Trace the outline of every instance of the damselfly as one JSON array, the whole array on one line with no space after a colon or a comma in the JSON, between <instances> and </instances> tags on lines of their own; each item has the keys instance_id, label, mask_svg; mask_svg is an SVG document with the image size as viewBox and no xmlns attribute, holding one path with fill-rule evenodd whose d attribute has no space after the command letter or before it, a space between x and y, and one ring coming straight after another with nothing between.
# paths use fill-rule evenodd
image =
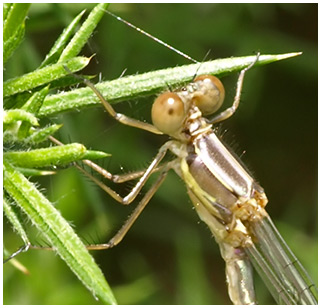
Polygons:
<instances>
[{"instance_id":1,"label":"damselfly","mask_svg":"<svg viewBox=\"0 0 321 308\"><path fill-rule=\"evenodd\" d=\"M236 304L254 304L255 299L250 260L265 282L277 302L287 304L316 304L316 288L302 266L292 253L279 234L265 210L267 199L263 190L221 142L214 132L212 126L230 117L235 111L239 104L244 75L249 67L240 72L233 106L209 119L204 117L213 114L221 105L224 99L224 89L219 80L211 76L200 76L185 87L175 92L164 93L155 100L152 110L152 119L155 129L148 124L131 119L116 113L92 84L86 82L100 98L107 111L116 119L127 125L137 127L155 133L163 132L173 138L164 144L151 164L143 174L139 173L133 175L141 178L133 189L126 197L121 198L109 188L87 173L89 177L120 202L127 204L134 200L141 188L152 173L157 169L161 174L143 198L132 215L113 239L107 245L96 245L97 249L109 248L119 243L165 178L168 171L172 168L184 180L190 197L200 218L208 225L220 247L221 253L226 263L226 272L230 298ZM158 168L167 151L172 152L178 157ZM88 162L95 169L103 173L99 167ZM106 178L113 179L112 175L105 173ZM123 180L133 179L131 174Z\"/></svg>"},{"instance_id":2,"label":"damselfly","mask_svg":"<svg viewBox=\"0 0 321 308\"><path fill-rule=\"evenodd\" d=\"M89 173L81 169L92 180L120 203L129 204L134 200L152 173L156 171L161 173L121 229L107 244L93 245L89 249L106 249L117 245L123 238L164 180L169 170L173 169L184 181L189 195L199 216L209 227L220 247L221 253L226 263L226 276L230 298L234 304L256 304L251 265L250 261L254 265L277 302L281 304L317 304L315 287L305 270L290 250L276 229L265 209L267 201L263 188L258 185L241 164L227 149L219 139L213 130L213 125L225 120L234 114L239 105L242 86L245 73L252 65L240 72L233 105L210 119L203 117L211 115L221 107L225 96L224 86L215 76L203 75L196 77L194 81L177 91L163 93L154 102L152 109L152 119L154 126L136 120L115 112L112 107L89 81L84 81L97 95L110 115L121 123L157 134L166 134L173 138L161 147L153 161L145 171L126 175L120 180L90 161L84 162L108 179L118 182L139 178L138 182L128 195L123 198ZM169 150L178 157L162 165L160 164Z\"/></svg>"},{"instance_id":3,"label":"damselfly","mask_svg":"<svg viewBox=\"0 0 321 308\"><path fill-rule=\"evenodd\" d=\"M246 286L239 294L236 286L231 282L230 293L235 302L254 302L254 297L249 294L253 292L250 273L249 274L247 261L243 259L243 247L252 257L255 262L262 261L262 258L256 254L257 252L252 245L254 233L256 238L260 238L260 233L255 233L257 229L267 228L267 234L277 235L275 230L271 229L271 225L263 208L265 198L262 189L256 184L252 184L252 178L245 173L243 168L237 163L234 169L237 174L241 173L247 180L247 187L255 187L256 195L261 196L256 198L262 200L260 214L257 218L253 213L245 216L237 214L232 210L224 208L225 202L229 196L222 197L221 203L215 201L219 198L215 193L215 196L209 196L202 185L209 179L201 165L197 166L197 160L201 156L201 160L206 160L207 167L212 164L208 160L211 155L208 153L202 156L200 148L204 144L206 149L208 143L218 146L224 153L221 161L234 161L214 135L210 131L210 125L217 122L217 118L210 123L202 118L200 114L194 106L195 113L191 112L191 116L193 119L190 124L191 125L196 123L196 127L192 128L188 125L184 127L184 134L188 135L188 130L194 134L192 138L194 143L190 143L180 137L174 132L174 136L178 138L182 142L179 146L175 141L165 146L173 150L181 160L182 167L177 166L177 160L165 165L163 171L167 173L167 168L172 168L184 179L187 184L190 196L201 218L206 221L209 226L212 230L217 230L217 225L223 233L229 233L233 235L240 234L241 239L227 241L221 238L214 232L219 243L223 254L228 258L227 254L230 253L241 258L241 265L240 269L247 271L238 275L240 281L245 283ZM296 284L302 282L295 272L294 266L290 265L290 273L284 272L283 268L277 268L276 270L281 276L274 275L274 272L266 272L266 281L272 284L271 289L274 290L274 295L278 301L288 303L296 302L298 299L304 301L310 294L309 290L299 291L305 288ZM188 105L193 104L197 95L203 91L201 89L207 81L199 80L186 86L186 90L178 90L177 95L184 100L184 103ZM239 192L234 189L232 194L230 188L240 183L233 178L233 184L226 180L220 178L217 185L222 188L218 194L222 193L221 190L228 189L227 194L231 193L230 199L240 200ZM282 255L276 264L288 264L292 262L292 257L288 260ZM258 265L260 268L270 268L269 260ZM265 249L267 242L263 246L263 254L266 254L270 260L269 251ZM276 246L273 250L273 254L283 250ZM198 178L201 182L198 186L195 184L193 179ZM242 247L239 251L230 248L234 246ZM156 182L152 189L154 191L160 183ZM167 131L166 125L165 130L169 135L173 135L171 130ZM247 202L230 202L234 204L243 204ZM232 274L236 272L236 268L231 268ZM185 118L180 120L186 124L187 119ZM237 90L240 92L241 88L241 81ZM266 234L259 240L266 240ZM290 275L295 276L284 279L282 279ZM193 152L198 152L197 158ZM216 169L214 165L209 169ZM164 180L160 176L159 181ZM259 208L254 205L256 211ZM234 232L236 226L238 232ZM211 216L207 213L212 211ZM261 218L264 223L260 224ZM185 148L186 143L190 145ZM141 128L145 128L144 123ZM245 224L245 229L241 226ZM157 121L157 115L154 120ZM242 80L241 75L239 80ZM201 206L205 204L204 208Z\"/></svg>"},{"instance_id":4,"label":"damselfly","mask_svg":"<svg viewBox=\"0 0 321 308\"><path fill-rule=\"evenodd\" d=\"M119 181L126 181L139 178L138 182L127 196L121 197L114 191L86 171L84 173L115 199L124 204L129 204L134 200L152 173L156 171L161 173L121 229L107 244L89 246L93 249L106 249L118 244L123 238L164 180L169 170L173 169L185 183L190 197L200 218L208 225L220 247L221 253L226 263L226 276L230 298L234 304L256 304L251 265L250 261L259 273L277 302L281 304L316 304L316 291L314 285L302 266L285 243L276 229L265 209L267 201L264 191L234 156L222 143L213 130L213 125L225 120L234 114L239 105L242 86L245 73L254 63L242 70L239 76L233 105L215 116L212 115L222 106L225 94L223 85L216 77L204 75L196 77L193 82L174 92L163 93L155 100L151 111L153 126L147 123L138 121L116 112L91 82L84 81L97 95L110 115L125 125L136 127L157 134L166 134L173 138L162 146L153 161L145 171L122 176L120 180L91 162L86 163L110 180ZM161 165L163 159L169 150L178 157Z\"/></svg>"}]
</instances>

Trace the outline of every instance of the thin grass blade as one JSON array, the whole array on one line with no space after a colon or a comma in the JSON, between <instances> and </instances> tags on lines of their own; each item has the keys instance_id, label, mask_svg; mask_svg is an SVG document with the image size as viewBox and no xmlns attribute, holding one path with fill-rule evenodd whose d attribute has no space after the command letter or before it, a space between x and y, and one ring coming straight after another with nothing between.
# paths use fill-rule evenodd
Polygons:
<instances>
[{"instance_id":1,"label":"thin grass blade","mask_svg":"<svg viewBox=\"0 0 321 308\"><path fill-rule=\"evenodd\" d=\"M92 257L89 253L84 245L67 222L56 209L38 190L33 183L29 182L26 178L9 163L4 160L4 187L11 197L17 204L28 216L33 223L47 238L57 252L81 281L92 293L95 297L104 303L115 304L116 301L104 276Z\"/></svg>"},{"instance_id":2,"label":"thin grass blade","mask_svg":"<svg viewBox=\"0 0 321 308\"><path fill-rule=\"evenodd\" d=\"M195 76L196 71L200 74L210 74L218 76L226 75L233 72L237 72L254 62L256 56L243 57L220 59L199 64L193 64L159 70L138 75L127 76L122 78L97 84L96 87L110 103L132 99L143 96L159 93L169 88L174 88L192 80ZM69 110L78 109L90 106L100 105L101 103L91 89L87 88L83 88L51 96L46 98L42 107L39 112L39 116L47 116ZM300 55L302 53L289 53L278 55L261 55L255 66L263 65L277 61Z\"/></svg>"}]
</instances>

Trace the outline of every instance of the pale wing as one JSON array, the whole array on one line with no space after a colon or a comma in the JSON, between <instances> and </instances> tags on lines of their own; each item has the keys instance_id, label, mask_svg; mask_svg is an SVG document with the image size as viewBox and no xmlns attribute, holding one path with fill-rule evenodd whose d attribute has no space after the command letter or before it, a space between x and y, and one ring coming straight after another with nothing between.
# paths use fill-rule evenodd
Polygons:
<instances>
[{"instance_id":1,"label":"pale wing","mask_svg":"<svg viewBox=\"0 0 321 308\"><path fill-rule=\"evenodd\" d=\"M254 246L244 248L254 266L278 304L317 304L317 290L311 279L304 268L285 242L273 223L270 217L268 216L262 220L254 223L251 223L247 226L253 236Z\"/></svg>"}]
</instances>

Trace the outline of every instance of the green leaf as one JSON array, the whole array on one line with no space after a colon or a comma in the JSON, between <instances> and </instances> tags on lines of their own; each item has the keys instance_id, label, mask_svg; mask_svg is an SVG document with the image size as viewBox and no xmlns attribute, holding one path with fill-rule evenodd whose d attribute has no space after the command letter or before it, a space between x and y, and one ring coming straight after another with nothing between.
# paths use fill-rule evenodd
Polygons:
<instances>
[{"instance_id":1,"label":"green leaf","mask_svg":"<svg viewBox=\"0 0 321 308\"><path fill-rule=\"evenodd\" d=\"M30 4L20 3L16 3L14 4L4 5L3 9L4 11L3 34L3 63L5 63L13 53L18 46L21 42L24 36L25 28L25 19L29 10Z\"/></svg>"},{"instance_id":2,"label":"green leaf","mask_svg":"<svg viewBox=\"0 0 321 308\"><path fill-rule=\"evenodd\" d=\"M5 97L18 93L33 89L36 87L43 85L67 75L69 73L65 70L64 66L68 67L70 71L74 72L82 69L89 63L90 59L85 57L76 57L62 63L50 65L19 77L13 78L4 82L3 87L4 98Z\"/></svg>"},{"instance_id":3,"label":"green leaf","mask_svg":"<svg viewBox=\"0 0 321 308\"><path fill-rule=\"evenodd\" d=\"M7 63L6 62L11 56L15 50L20 44L24 36L25 32L25 28L24 24L17 29L16 33L3 43L3 63Z\"/></svg>"},{"instance_id":4,"label":"green leaf","mask_svg":"<svg viewBox=\"0 0 321 308\"><path fill-rule=\"evenodd\" d=\"M6 216L16 231L23 241L25 245L28 245L29 244L29 240L27 235L17 215L14 210L10 204L10 202L5 198L3 198L3 209Z\"/></svg>"},{"instance_id":5,"label":"green leaf","mask_svg":"<svg viewBox=\"0 0 321 308\"><path fill-rule=\"evenodd\" d=\"M62 53L58 62L62 62L67 60L78 55L80 51L87 42L87 41L96 27L100 20L104 14L104 10L108 7L108 4L100 3L94 8L88 17L79 30L74 36L70 42L66 47Z\"/></svg>"},{"instance_id":6,"label":"green leaf","mask_svg":"<svg viewBox=\"0 0 321 308\"><path fill-rule=\"evenodd\" d=\"M48 54L47 54L45 59L41 65L40 68L45 66L51 63L56 62L54 59L58 60L60 56L63 49L67 43L70 37L73 33L78 25L81 18L85 12L85 10L84 10L79 14L78 14L65 30L63 32L60 36L56 41Z\"/></svg>"},{"instance_id":7,"label":"green leaf","mask_svg":"<svg viewBox=\"0 0 321 308\"><path fill-rule=\"evenodd\" d=\"M29 177L30 176L45 176L52 175L56 174L56 171L48 170L42 170L30 168L25 168L17 167L16 169L20 172L25 176Z\"/></svg>"},{"instance_id":8,"label":"green leaf","mask_svg":"<svg viewBox=\"0 0 321 308\"><path fill-rule=\"evenodd\" d=\"M25 121L35 126L39 125L37 119L33 114L21 109L11 109L13 110L4 111L3 114L3 123L6 124L12 124L17 122L18 121Z\"/></svg>"},{"instance_id":9,"label":"green leaf","mask_svg":"<svg viewBox=\"0 0 321 308\"><path fill-rule=\"evenodd\" d=\"M24 143L29 144L36 144L42 142L46 140L52 135L59 129L62 127L62 124L54 124L47 127L40 129L38 129L31 133L28 137L23 140Z\"/></svg>"},{"instance_id":10,"label":"green leaf","mask_svg":"<svg viewBox=\"0 0 321 308\"><path fill-rule=\"evenodd\" d=\"M110 156L112 155L101 151L89 150L87 150L82 158L83 160L86 159L91 160L100 159L104 158L108 156Z\"/></svg>"},{"instance_id":11,"label":"green leaf","mask_svg":"<svg viewBox=\"0 0 321 308\"><path fill-rule=\"evenodd\" d=\"M33 94L27 102L22 106L21 110L23 110L27 111L36 115L38 112L47 94L48 94L49 86L48 86ZM18 139L22 139L29 136L30 129L31 125L29 123L23 122L25 123L21 123L19 130L17 134L18 135Z\"/></svg>"},{"instance_id":12,"label":"green leaf","mask_svg":"<svg viewBox=\"0 0 321 308\"><path fill-rule=\"evenodd\" d=\"M11 96L4 99L4 109L6 109L21 108L32 95L32 93L28 92L24 92L16 95Z\"/></svg>"},{"instance_id":13,"label":"green leaf","mask_svg":"<svg viewBox=\"0 0 321 308\"><path fill-rule=\"evenodd\" d=\"M77 276L82 283L92 292L95 297L108 304L115 304L116 301L101 271L88 251L66 220L62 217L60 213L37 189L34 184L28 181L19 171L15 170L11 164L4 160L4 175L3 180L5 189L26 214L39 231L44 234L55 250Z\"/></svg>"},{"instance_id":14,"label":"green leaf","mask_svg":"<svg viewBox=\"0 0 321 308\"><path fill-rule=\"evenodd\" d=\"M24 22L31 4L25 3L15 3L8 8L6 5L6 13L5 15L6 17L3 24L3 41L6 42L10 37L14 36L17 31L21 26Z\"/></svg>"},{"instance_id":15,"label":"green leaf","mask_svg":"<svg viewBox=\"0 0 321 308\"><path fill-rule=\"evenodd\" d=\"M220 76L239 71L248 66L255 61L256 56L242 57L219 59L202 63L186 65L178 67L164 69L137 75L128 76L114 80L100 83L96 85L97 88L108 101L110 103L126 100L161 92L169 88L174 88L185 83L189 82L195 77L195 73L199 74L210 74ZM40 117L54 114L70 110L101 104L98 98L90 88L82 88L71 91L50 96L46 98L43 105L38 114ZM279 55L261 55L255 65L257 66L285 59L299 55L301 53L288 53Z\"/></svg>"},{"instance_id":16,"label":"green leaf","mask_svg":"<svg viewBox=\"0 0 321 308\"><path fill-rule=\"evenodd\" d=\"M67 75L67 76L61 78L50 83L50 89L61 89L61 87L68 87L76 85L80 84L79 83L79 78L75 78L77 77L71 75ZM86 78L89 80L93 79L96 76L90 75L85 75L84 78Z\"/></svg>"},{"instance_id":17,"label":"green leaf","mask_svg":"<svg viewBox=\"0 0 321 308\"><path fill-rule=\"evenodd\" d=\"M83 144L76 143L51 147L32 150L26 152L22 151L14 152L10 152L4 153L4 157L9 161L16 166L21 167L31 168L36 167L42 167L60 165L65 165L73 162L79 160L83 159L102 158L108 156L105 153L96 151L88 151Z\"/></svg>"},{"instance_id":18,"label":"green leaf","mask_svg":"<svg viewBox=\"0 0 321 308\"><path fill-rule=\"evenodd\" d=\"M5 21L6 20L9 13L13 6L13 4L11 3L4 3L3 6L3 21Z\"/></svg>"},{"instance_id":19,"label":"green leaf","mask_svg":"<svg viewBox=\"0 0 321 308\"><path fill-rule=\"evenodd\" d=\"M49 89L49 87L48 86L33 94L31 98L23 105L21 109L27 111L36 115L38 112L43 102L43 101L47 94Z\"/></svg>"}]
</instances>

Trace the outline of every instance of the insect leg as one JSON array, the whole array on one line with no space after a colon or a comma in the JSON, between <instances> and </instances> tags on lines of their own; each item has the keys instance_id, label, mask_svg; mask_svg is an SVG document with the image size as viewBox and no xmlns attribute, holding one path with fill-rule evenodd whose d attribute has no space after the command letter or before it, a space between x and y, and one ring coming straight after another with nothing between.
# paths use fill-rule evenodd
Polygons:
<instances>
[{"instance_id":1,"label":"insect leg","mask_svg":"<svg viewBox=\"0 0 321 308\"><path fill-rule=\"evenodd\" d=\"M105 178L115 183L122 183L133 180L139 178L143 176L146 170L147 169L136 171L130 172L123 174L113 174L109 172L95 163L89 160L83 160L82 163L83 163L100 174ZM163 163L162 165L155 168L154 168L152 172L158 172L164 165Z\"/></svg>"},{"instance_id":2,"label":"insect leg","mask_svg":"<svg viewBox=\"0 0 321 308\"><path fill-rule=\"evenodd\" d=\"M65 70L69 72L72 76L81 80L85 83L85 85L92 89L92 90L97 96L106 110L114 119L123 124L129 126L134 127L151 132L155 134L163 134L162 132L157 129L154 125L137 120L120 113L117 113L111 105L111 104L107 102L107 101L93 83L86 79L81 76L74 74L70 71L68 67L64 66Z\"/></svg>"},{"instance_id":3,"label":"insect leg","mask_svg":"<svg viewBox=\"0 0 321 308\"><path fill-rule=\"evenodd\" d=\"M152 173L154 172L158 165L164 157L167 151L172 144L172 142L170 141L164 144L160 149L158 153L149 166L145 171L139 180L134 187L126 197L122 197L117 193L109 187L96 178L94 176L78 165L76 163L76 167L81 171L95 183L99 186L113 198L120 203L127 205L131 203L135 199L142 188ZM111 174L102 168L101 169L98 165L99 169L94 169L103 175L109 175L105 177L110 178Z\"/></svg>"},{"instance_id":4,"label":"insect leg","mask_svg":"<svg viewBox=\"0 0 321 308\"><path fill-rule=\"evenodd\" d=\"M116 234L108 243L104 244L91 245L85 246L90 250L99 250L108 249L113 247L121 242L121 241L127 233L138 217L144 209L154 194L158 189L166 177L167 173L170 168L170 162L167 167L163 170L156 181L144 196L137 206L128 219L121 228Z\"/></svg>"},{"instance_id":5,"label":"insect leg","mask_svg":"<svg viewBox=\"0 0 321 308\"><path fill-rule=\"evenodd\" d=\"M253 67L253 66L257 61L259 59L260 53L258 53L254 61L247 67L242 70L239 75L237 83L236 93L234 99L233 105L227 109L218 114L208 121L209 123L214 124L225 120L232 116L234 114L238 107L240 102L241 92L243 85L244 78L245 74L249 69Z\"/></svg>"}]
</instances>

